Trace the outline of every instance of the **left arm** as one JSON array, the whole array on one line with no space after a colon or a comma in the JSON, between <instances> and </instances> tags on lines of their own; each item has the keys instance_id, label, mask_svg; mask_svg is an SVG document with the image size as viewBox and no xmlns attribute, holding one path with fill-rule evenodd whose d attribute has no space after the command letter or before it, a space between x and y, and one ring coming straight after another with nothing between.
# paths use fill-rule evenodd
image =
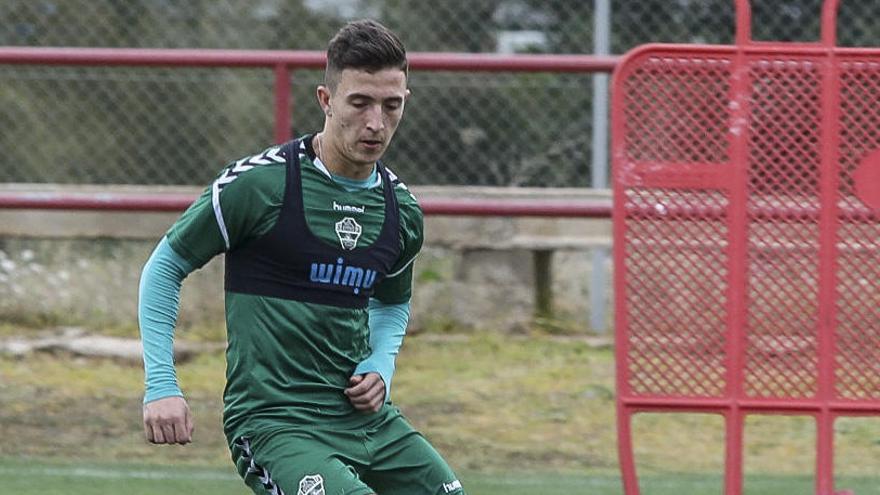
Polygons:
<instances>
[{"instance_id":1,"label":"left arm","mask_svg":"<svg viewBox=\"0 0 880 495\"><path fill-rule=\"evenodd\" d=\"M423 215L414 196L401 184L397 184L396 189L400 206L401 230L401 255L397 264L387 278L378 285L368 307L371 355L357 366L345 393L356 408L363 411L378 411L382 404L389 400L393 374L395 370L395 360L403 341L410 314L410 300L412 296L413 264L421 249L423 241Z\"/></svg>"},{"instance_id":2,"label":"left arm","mask_svg":"<svg viewBox=\"0 0 880 495\"><path fill-rule=\"evenodd\" d=\"M410 312L410 302L398 304L387 304L375 299L369 299L369 318L371 355L357 366L351 381L352 387L345 392L359 410L377 410L390 396L391 382L395 368L395 361L405 335Z\"/></svg>"}]
</instances>

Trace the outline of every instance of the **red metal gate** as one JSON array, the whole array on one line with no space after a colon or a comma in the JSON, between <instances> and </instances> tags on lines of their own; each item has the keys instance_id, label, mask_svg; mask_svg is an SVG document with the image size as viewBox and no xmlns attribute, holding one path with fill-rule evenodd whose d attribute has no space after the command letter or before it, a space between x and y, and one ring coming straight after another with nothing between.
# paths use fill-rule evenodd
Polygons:
<instances>
[{"instance_id":1,"label":"red metal gate","mask_svg":"<svg viewBox=\"0 0 880 495\"><path fill-rule=\"evenodd\" d=\"M726 429L725 494L739 495L743 487L743 434L745 417L754 413L812 416L816 421L816 494L833 494L834 421L837 417L880 415L880 50L836 47L837 0L824 1L821 41L810 43L770 43L751 40L751 14L748 0L736 0L737 16L736 46L648 45L630 52L615 71L612 94L616 335L619 449L625 494L638 494L631 428L633 414L640 412L703 412L723 415Z\"/></svg>"}]
</instances>

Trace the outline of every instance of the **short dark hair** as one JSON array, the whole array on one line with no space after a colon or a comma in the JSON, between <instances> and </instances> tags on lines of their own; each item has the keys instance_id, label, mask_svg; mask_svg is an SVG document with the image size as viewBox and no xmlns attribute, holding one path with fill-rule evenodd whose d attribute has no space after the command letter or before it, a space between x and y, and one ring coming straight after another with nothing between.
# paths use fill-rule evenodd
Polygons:
<instances>
[{"instance_id":1,"label":"short dark hair","mask_svg":"<svg viewBox=\"0 0 880 495\"><path fill-rule=\"evenodd\" d=\"M355 69L373 72L390 68L398 68L406 73L408 72L408 63L404 46L398 37L390 30L378 22L366 19L350 22L343 26L329 42L327 52L327 62L324 79L325 85L334 90L340 74L345 69Z\"/></svg>"}]
</instances>

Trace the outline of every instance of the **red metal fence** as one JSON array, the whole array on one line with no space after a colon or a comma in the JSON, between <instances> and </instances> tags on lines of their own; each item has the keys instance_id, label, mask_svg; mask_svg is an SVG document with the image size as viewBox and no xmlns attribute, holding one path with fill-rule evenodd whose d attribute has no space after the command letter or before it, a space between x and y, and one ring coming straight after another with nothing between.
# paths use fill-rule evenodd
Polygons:
<instances>
[{"instance_id":1,"label":"red metal fence","mask_svg":"<svg viewBox=\"0 0 880 495\"><path fill-rule=\"evenodd\" d=\"M738 21L737 46L650 45L627 54L615 74L612 125L613 134L615 290L619 435L626 494L639 494L631 432L632 415L642 412L703 412L723 415L726 427L726 495L740 495L743 490L744 424L746 416L759 414L800 415L816 421L815 494L830 495L834 492L834 422L843 416L880 415L880 331L877 308L880 292L880 190L875 183L880 177L880 50L835 47L836 0L825 1L821 41L810 43L773 43L752 41L749 1L737 0Z\"/></svg>"}]
</instances>

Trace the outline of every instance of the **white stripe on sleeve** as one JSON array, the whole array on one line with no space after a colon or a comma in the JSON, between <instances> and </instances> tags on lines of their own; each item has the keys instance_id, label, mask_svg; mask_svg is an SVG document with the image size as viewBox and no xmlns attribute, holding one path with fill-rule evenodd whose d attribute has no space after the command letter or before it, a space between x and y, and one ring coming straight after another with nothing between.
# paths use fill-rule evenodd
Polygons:
<instances>
[{"instance_id":1,"label":"white stripe on sleeve","mask_svg":"<svg viewBox=\"0 0 880 495\"><path fill-rule=\"evenodd\" d=\"M212 204L218 226L220 230L225 243L226 250L230 250L230 243L228 234L222 212L220 202L220 186L219 181L215 181L212 187Z\"/></svg>"}]
</instances>

